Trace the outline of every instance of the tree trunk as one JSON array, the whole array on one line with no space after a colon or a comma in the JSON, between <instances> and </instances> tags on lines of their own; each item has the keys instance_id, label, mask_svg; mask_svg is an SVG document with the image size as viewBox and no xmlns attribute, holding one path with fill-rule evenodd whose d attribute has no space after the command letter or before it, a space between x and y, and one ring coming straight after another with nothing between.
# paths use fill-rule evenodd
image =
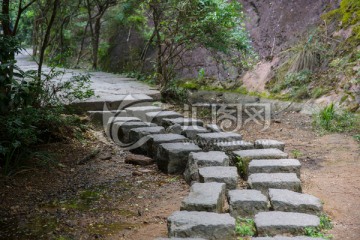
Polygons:
<instances>
[{"instance_id":1,"label":"tree trunk","mask_svg":"<svg viewBox=\"0 0 360 240\"><path fill-rule=\"evenodd\" d=\"M42 43L40 51L39 63L38 70L38 80L40 81L41 79L42 67L44 60L45 51L48 46L51 30L53 24L56 16L58 7L60 2L60 0L54 0L53 9L52 11L50 20L47 26L47 27L43 42Z\"/></svg>"},{"instance_id":2,"label":"tree trunk","mask_svg":"<svg viewBox=\"0 0 360 240\"><path fill-rule=\"evenodd\" d=\"M98 65L98 54L100 38L101 22L101 14L100 16L96 18L94 29L93 44L93 62L92 67L93 69L97 69Z\"/></svg>"}]
</instances>

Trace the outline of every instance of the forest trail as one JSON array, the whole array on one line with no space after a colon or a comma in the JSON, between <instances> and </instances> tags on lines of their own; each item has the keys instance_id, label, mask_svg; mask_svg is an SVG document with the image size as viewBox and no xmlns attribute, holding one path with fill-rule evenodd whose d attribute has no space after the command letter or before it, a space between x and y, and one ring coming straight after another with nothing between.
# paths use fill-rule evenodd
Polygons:
<instances>
[{"instance_id":1,"label":"forest trail","mask_svg":"<svg viewBox=\"0 0 360 240\"><path fill-rule=\"evenodd\" d=\"M91 78L91 87L95 92L95 96L91 98L86 100L86 102L93 102L117 101L122 99L126 95L130 94L134 95L135 94L140 96L147 95L152 97L157 100L160 96L159 91L153 88L146 84L136 80L137 79L125 77L124 75L109 73L98 71L88 71L81 69L76 69L56 68L56 70L66 72L62 75L56 80L69 80L72 76L82 74L90 74ZM24 50L16 56L17 63L18 67L24 71L33 70L37 70L38 66L30 54L31 50ZM52 69L48 66L44 65L43 70L44 74L50 73Z\"/></svg>"}]
</instances>

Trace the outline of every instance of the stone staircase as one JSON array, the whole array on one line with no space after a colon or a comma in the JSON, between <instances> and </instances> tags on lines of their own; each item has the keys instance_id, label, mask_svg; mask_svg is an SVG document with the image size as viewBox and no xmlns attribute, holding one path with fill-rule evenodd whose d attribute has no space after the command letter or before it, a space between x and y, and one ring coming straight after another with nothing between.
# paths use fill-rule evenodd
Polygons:
<instances>
[{"instance_id":1,"label":"stone staircase","mask_svg":"<svg viewBox=\"0 0 360 240\"><path fill-rule=\"evenodd\" d=\"M322 205L320 200L313 196L301 193L300 169L301 165L297 159L288 159L288 154L284 152L285 144L275 140L258 140L253 143L243 141L242 136L236 133L222 132L215 124L205 126L201 120L185 118L179 113L162 109L143 101L138 104L128 104L126 108L119 110L89 112L90 117L97 121L101 119L104 124L106 133L109 137L129 151L146 155L154 159L159 169L165 173L172 174L183 174L187 183L191 184L190 193L182 202L180 210L173 213L168 219L168 239L201 239L216 240L236 239L235 232L236 218L253 218L255 223L258 236L251 239L266 240L305 240L316 239L301 236L305 227L316 227L321 223L318 214L322 212ZM240 173L242 178L247 181L248 189L241 189L239 185ZM240 162L241 168L234 165Z\"/></svg>"}]
</instances>

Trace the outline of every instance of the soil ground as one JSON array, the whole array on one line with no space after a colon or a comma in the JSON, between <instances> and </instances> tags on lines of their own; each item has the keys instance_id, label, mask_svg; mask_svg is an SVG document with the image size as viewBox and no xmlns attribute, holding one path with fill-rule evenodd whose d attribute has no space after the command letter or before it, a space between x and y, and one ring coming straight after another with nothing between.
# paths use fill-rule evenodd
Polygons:
<instances>
[{"instance_id":1,"label":"soil ground","mask_svg":"<svg viewBox=\"0 0 360 240\"><path fill-rule=\"evenodd\" d=\"M170 176L159 172L155 166L141 167L125 164L124 159L127 153L120 150L105 139L101 131L93 131L93 137L81 143L55 144L43 146L57 154L58 162L52 168L28 169L10 177L1 179L0 190L0 239L128 239L145 240L167 235L166 218L174 211L179 209L181 201L188 193L189 188L180 176ZM360 199L360 145L351 136L340 134L319 135L311 128L311 117L294 113L286 113L271 123L271 127L264 131L259 131L259 125L246 125L241 132L246 140L265 138L277 139L286 142L286 151L300 159L303 164L302 173L303 191L323 199L325 212L332 218L335 227L329 232L334 235L334 239L357 239L360 234L360 209L357 207Z\"/></svg>"}]
</instances>

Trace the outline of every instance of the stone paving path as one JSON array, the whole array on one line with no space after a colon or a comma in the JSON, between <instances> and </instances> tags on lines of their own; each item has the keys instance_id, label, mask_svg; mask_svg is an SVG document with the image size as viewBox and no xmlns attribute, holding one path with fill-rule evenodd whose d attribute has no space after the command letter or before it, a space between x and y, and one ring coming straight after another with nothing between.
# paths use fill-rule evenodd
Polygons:
<instances>
[{"instance_id":1,"label":"stone paving path","mask_svg":"<svg viewBox=\"0 0 360 240\"><path fill-rule=\"evenodd\" d=\"M236 218L254 218L257 234L253 239L292 239L297 240L316 239L302 236L305 227L317 227L320 223L319 215L322 211L322 203L317 197L301 193L300 169L301 165L297 159L288 159L288 154L284 152L285 143L274 140L258 140L252 143L243 140L240 134L224 132L219 132L219 127L213 126L205 126L201 120L196 119L184 118L181 114L152 106L150 99L148 103L142 103L120 110L120 116L110 117L109 112L103 113L102 118L105 123L107 133L112 133L110 137L122 144L126 144L127 149L135 153L141 153L153 158L159 169L167 174L182 174L187 182L191 185L189 195L182 201L180 209L168 217L168 239L200 239L217 240L236 239L235 232ZM247 188L240 188L239 179L247 180ZM187 129L191 129L191 138L188 137Z\"/></svg>"},{"instance_id":2,"label":"stone paving path","mask_svg":"<svg viewBox=\"0 0 360 240\"><path fill-rule=\"evenodd\" d=\"M128 78L121 75L95 71L87 71L79 69L68 69L56 68L56 70L66 71L64 75L59 77L58 79L69 80L74 75L84 74L88 73L91 74L91 87L95 92L95 96L85 101L87 104L87 110L103 110L103 102L112 102L119 103L126 95L131 94L137 97L138 99L147 98L147 95L155 99L160 99L160 94L158 90L154 89L147 85L132 78ZM30 54L31 50L24 50L16 56L17 64L23 71L32 70L37 70L38 65L32 58ZM52 69L45 65L44 64L43 71L45 73L49 73Z\"/></svg>"}]
</instances>

